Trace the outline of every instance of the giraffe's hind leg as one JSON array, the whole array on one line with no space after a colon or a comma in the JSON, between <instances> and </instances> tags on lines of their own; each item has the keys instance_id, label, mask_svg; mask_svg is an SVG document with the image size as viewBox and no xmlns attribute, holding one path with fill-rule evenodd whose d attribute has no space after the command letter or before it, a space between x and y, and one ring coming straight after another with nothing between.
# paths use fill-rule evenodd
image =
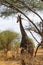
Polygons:
<instances>
[{"instance_id":1,"label":"giraffe's hind leg","mask_svg":"<svg viewBox=\"0 0 43 65\"><path fill-rule=\"evenodd\" d=\"M24 53L24 49L22 48L21 50L21 54Z\"/></svg>"}]
</instances>

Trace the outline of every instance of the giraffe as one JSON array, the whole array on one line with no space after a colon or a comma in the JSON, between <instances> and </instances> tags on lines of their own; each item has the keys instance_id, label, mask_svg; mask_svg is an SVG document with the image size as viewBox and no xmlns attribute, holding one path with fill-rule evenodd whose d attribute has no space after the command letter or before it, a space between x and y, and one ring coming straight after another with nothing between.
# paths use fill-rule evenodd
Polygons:
<instances>
[{"instance_id":1,"label":"giraffe","mask_svg":"<svg viewBox=\"0 0 43 65\"><path fill-rule=\"evenodd\" d=\"M30 41L24 29L22 24L21 15L18 15L17 20L17 24L19 21L21 33L22 37L20 47L21 49L22 47L21 54L24 52L24 49L28 51L28 54L29 52L32 57L33 55L34 50L32 42ZM28 47L28 48L27 49L27 47Z\"/></svg>"},{"instance_id":2,"label":"giraffe","mask_svg":"<svg viewBox=\"0 0 43 65\"><path fill-rule=\"evenodd\" d=\"M43 41L40 42L42 43L39 43L36 49L35 54L35 58L39 47L42 46L43 46Z\"/></svg>"}]
</instances>

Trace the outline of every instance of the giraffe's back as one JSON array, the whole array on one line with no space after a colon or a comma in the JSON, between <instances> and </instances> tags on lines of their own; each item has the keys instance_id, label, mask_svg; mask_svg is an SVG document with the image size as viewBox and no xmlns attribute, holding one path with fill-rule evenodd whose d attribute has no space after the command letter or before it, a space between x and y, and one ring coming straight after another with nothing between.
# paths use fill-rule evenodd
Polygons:
<instances>
[{"instance_id":1,"label":"giraffe's back","mask_svg":"<svg viewBox=\"0 0 43 65\"><path fill-rule=\"evenodd\" d=\"M27 50L28 52L29 53L30 53L32 57L34 50L34 48L32 42L27 38L29 37L24 37L26 38L22 38L21 45L19 46Z\"/></svg>"}]
</instances>

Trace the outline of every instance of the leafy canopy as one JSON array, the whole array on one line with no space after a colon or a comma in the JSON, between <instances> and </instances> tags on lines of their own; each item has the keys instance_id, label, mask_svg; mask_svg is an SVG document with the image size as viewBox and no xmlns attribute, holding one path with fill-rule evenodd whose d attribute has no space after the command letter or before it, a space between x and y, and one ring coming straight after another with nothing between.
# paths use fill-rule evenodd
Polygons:
<instances>
[{"instance_id":1,"label":"leafy canopy","mask_svg":"<svg viewBox=\"0 0 43 65\"><path fill-rule=\"evenodd\" d=\"M7 30L0 33L0 48L7 48L7 45L9 48L9 46L13 40L17 38L19 34L18 34L15 32L9 31Z\"/></svg>"}]
</instances>

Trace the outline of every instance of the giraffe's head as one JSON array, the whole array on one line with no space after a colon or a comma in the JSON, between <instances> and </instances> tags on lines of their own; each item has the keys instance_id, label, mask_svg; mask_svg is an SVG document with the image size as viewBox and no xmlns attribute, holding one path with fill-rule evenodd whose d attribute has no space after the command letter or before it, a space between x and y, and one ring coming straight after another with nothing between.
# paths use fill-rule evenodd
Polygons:
<instances>
[{"instance_id":1,"label":"giraffe's head","mask_svg":"<svg viewBox=\"0 0 43 65\"><path fill-rule=\"evenodd\" d=\"M21 15L18 15L17 19L17 23L20 22L21 22Z\"/></svg>"}]
</instances>

